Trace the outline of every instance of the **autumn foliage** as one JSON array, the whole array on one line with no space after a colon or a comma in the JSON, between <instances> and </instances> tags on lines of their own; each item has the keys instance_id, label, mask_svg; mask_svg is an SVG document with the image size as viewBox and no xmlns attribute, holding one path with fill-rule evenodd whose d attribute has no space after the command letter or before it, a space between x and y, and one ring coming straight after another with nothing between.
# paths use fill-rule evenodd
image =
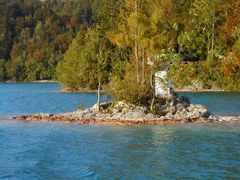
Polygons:
<instances>
[{"instance_id":1,"label":"autumn foliage","mask_svg":"<svg viewBox=\"0 0 240 180\"><path fill-rule=\"evenodd\" d=\"M91 88L96 89L99 85L104 86L114 85L115 93L122 97L127 97L129 89L135 89L130 98L144 97L144 93L148 91L147 85L151 84L151 74L159 70L168 70L171 79L176 87L193 86L197 88L212 88L232 90L240 90L240 80L240 0L230 0L226 1L218 0L129 0L70 0L66 1L2 0L0 6L0 81L29 81L45 79L58 79L63 86L70 88ZM118 85L112 81L121 83Z\"/></svg>"}]
</instances>

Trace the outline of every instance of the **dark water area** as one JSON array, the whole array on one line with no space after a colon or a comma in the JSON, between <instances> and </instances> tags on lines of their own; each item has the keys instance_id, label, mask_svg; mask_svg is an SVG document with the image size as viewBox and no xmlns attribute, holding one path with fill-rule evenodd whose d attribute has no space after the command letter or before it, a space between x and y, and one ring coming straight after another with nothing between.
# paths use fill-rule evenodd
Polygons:
<instances>
[{"instance_id":1,"label":"dark water area","mask_svg":"<svg viewBox=\"0 0 240 180\"><path fill-rule=\"evenodd\" d=\"M37 113L41 112L48 113L58 113L72 111L79 107L79 104L83 104L87 107L92 106L96 101L96 94L88 93L72 93L70 94L57 92L61 88L57 83L40 84L0 84L0 179L21 179L25 180L34 179L38 180L53 179L132 179L140 180L150 179L240 179L240 126L215 124L195 124L164 126L131 126L127 127L117 126L98 126L80 125L45 122L30 122L9 120L9 116L20 114ZM219 114L239 114L239 100L239 94L220 96L216 94L212 96L202 93L190 94L186 94L192 98L193 103L205 102L207 106ZM225 107L221 105L222 99L233 107ZM218 107L215 106L217 101ZM234 101L235 105L231 105Z\"/></svg>"}]
</instances>

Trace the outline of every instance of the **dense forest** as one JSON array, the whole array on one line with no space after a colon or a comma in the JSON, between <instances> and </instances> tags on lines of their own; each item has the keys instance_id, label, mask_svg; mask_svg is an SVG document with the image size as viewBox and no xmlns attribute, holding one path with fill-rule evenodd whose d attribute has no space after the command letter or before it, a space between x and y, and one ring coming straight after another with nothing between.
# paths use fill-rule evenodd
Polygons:
<instances>
[{"instance_id":1,"label":"dense forest","mask_svg":"<svg viewBox=\"0 0 240 180\"><path fill-rule=\"evenodd\" d=\"M112 92L120 99L124 97L134 101L145 100L145 95L150 93L153 72L167 68L168 72L176 87L194 86L207 89L214 88L230 90L240 90L240 0L126 0L51 0L47 1L25 0L0 0L0 81L9 80L13 82L57 79L65 87L74 89L83 88L95 89L99 87L103 87Z\"/></svg>"},{"instance_id":2,"label":"dense forest","mask_svg":"<svg viewBox=\"0 0 240 180\"><path fill-rule=\"evenodd\" d=\"M85 33L90 25L92 14L92 0L66 1L59 1L61 0L49 1L23 0L0 0L0 7L0 63L1 67L0 72L0 80L5 80L9 79L13 81L29 81L46 79L56 79L56 66L63 58L64 54L75 37L77 33Z\"/></svg>"}]
</instances>

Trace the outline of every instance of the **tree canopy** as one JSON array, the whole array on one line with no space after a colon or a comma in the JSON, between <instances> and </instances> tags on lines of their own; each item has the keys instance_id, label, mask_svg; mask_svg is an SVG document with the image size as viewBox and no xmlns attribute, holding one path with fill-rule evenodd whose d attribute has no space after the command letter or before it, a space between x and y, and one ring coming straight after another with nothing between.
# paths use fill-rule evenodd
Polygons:
<instances>
[{"instance_id":1,"label":"tree canopy","mask_svg":"<svg viewBox=\"0 0 240 180\"><path fill-rule=\"evenodd\" d=\"M120 99L130 94L123 91L129 92L136 85L134 96L138 100L142 92L149 92L150 76L154 71L164 69L160 64L163 60L170 62L169 75L174 81L176 87L188 86L194 84L206 88L217 88L235 90L239 90L240 72L239 62L240 56L240 0L234 0L130 0L63 0L45 1L23 0L2 0L0 6L0 80L25 81L48 79L58 79L63 86L74 89L83 88L96 89L100 83L112 92L118 94ZM148 65L151 60L154 66ZM115 84L119 82L122 86Z\"/></svg>"}]
</instances>

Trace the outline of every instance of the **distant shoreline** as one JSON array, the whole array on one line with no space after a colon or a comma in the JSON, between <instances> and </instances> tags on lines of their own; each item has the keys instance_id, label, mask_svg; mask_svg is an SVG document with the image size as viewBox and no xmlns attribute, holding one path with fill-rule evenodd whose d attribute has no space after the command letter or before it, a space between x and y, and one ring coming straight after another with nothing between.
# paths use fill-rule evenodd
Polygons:
<instances>
[{"instance_id":1,"label":"distant shoreline","mask_svg":"<svg viewBox=\"0 0 240 180\"><path fill-rule=\"evenodd\" d=\"M232 93L236 92L240 93L240 90L233 91L227 90L223 90L209 89L204 89L194 90L190 89L192 90L188 89L175 89L175 92L180 92L178 93L184 92L182 93L186 92L190 92L188 93L194 92L192 93L197 92L219 92Z\"/></svg>"},{"instance_id":2,"label":"distant shoreline","mask_svg":"<svg viewBox=\"0 0 240 180\"><path fill-rule=\"evenodd\" d=\"M212 89L201 89L197 90L191 89L186 89L182 88L184 89L178 88L176 88L175 91L178 92L235 92L233 91L220 90Z\"/></svg>"},{"instance_id":3,"label":"distant shoreline","mask_svg":"<svg viewBox=\"0 0 240 180\"><path fill-rule=\"evenodd\" d=\"M54 80L41 80L37 81L32 81L32 83L60 83L58 81ZM31 83L31 82L30 81L30 83Z\"/></svg>"},{"instance_id":4,"label":"distant shoreline","mask_svg":"<svg viewBox=\"0 0 240 180\"><path fill-rule=\"evenodd\" d=\"M39 80L37 81L23 81L19 82L9 81L1 82L2 84L7 83L5 84L9 84L13 83L11 84L16 83L60 83L58 81L54 80Z\"/></svg>"},{"instance_id":5,"label":"distant shoreline","mask_svg":"<svg viewBox=\"0 0 240 180\"><path fill-rule=\"evenodd\" d=\"M208 92L240 92L240 90L236 91L225 90L221 89L201 89L185 88L175 88L174 91L177 92ZM66 88L63 88L57 92L66 93L97 93L97 90L89 89L74 89ZM36 81L16 82L11 81L1 82L0 83L4 84L4 83L8 84L15 83L46 83L59 83L60 85L59 81L55 80L40 80Z\"/></svg>"},{"instance_id":6,"label":"distant shoreline","mask_svg":"<svg viewBox=\"0 0 240 180\"><path fill-rule=\"evenodd\" d=\"M97 90L89 90L85 89L79 90L63 89L59 90L59 92L64 93L97 93Z\"/></svg>"},{"instance_id":7,"label":"distant shoreline","mask_svg":"<svg viewBox=\"0 0 240 180\"><path fill-rule=\"evenodd\" d=\"M66 88L63 88L57 92L66 93L97 93L98 91L98 90L83 88L76 89ZM104 91L102 90L99 92L104 93Z\"/></svg>"}]
</instances>

